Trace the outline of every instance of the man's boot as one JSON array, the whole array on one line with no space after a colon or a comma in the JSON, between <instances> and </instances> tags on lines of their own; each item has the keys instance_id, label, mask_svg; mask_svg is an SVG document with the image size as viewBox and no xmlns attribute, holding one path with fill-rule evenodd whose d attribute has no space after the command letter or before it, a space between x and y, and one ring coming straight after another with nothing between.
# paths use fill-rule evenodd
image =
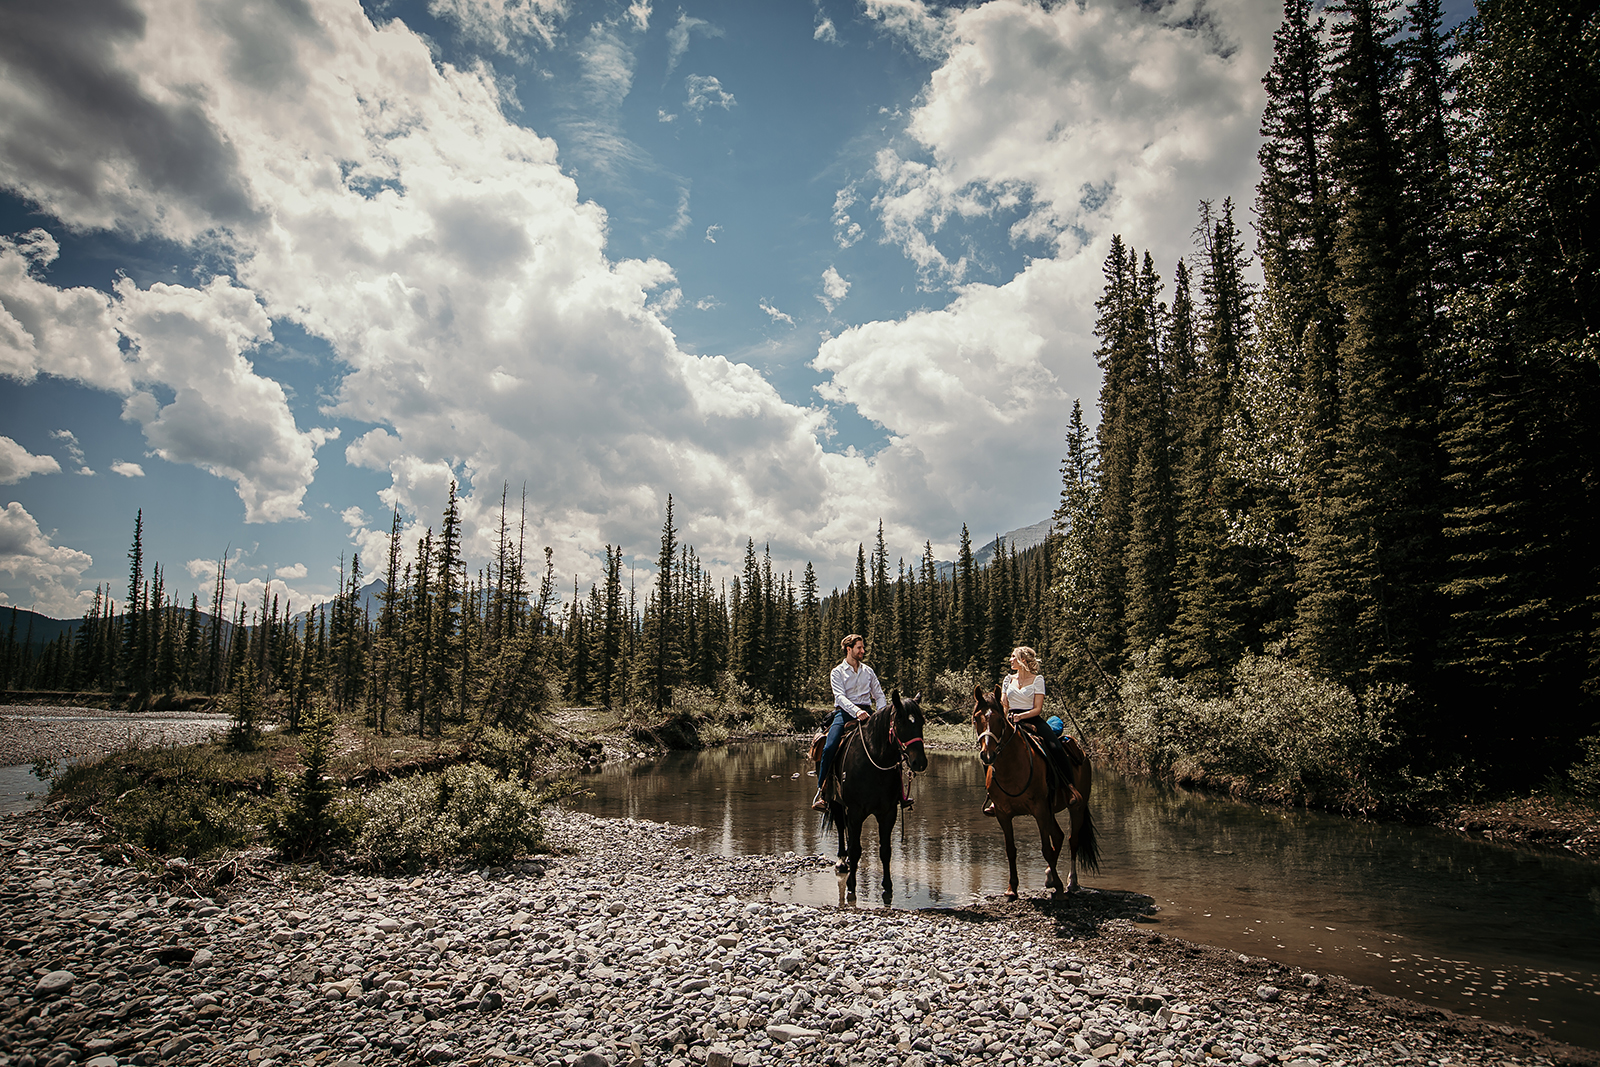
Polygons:
<instances>
[{"instance_id":1,"label":"man's boot","mask_svg":"<svg viewBox=\"0 0 1600 1067\"><path fill-rule=\"evenodd\" d=\"M812 810L824 813L828 811L828 805L823 792L822 788L819 787L811 806Z\"/></svg>"}]
</instances>

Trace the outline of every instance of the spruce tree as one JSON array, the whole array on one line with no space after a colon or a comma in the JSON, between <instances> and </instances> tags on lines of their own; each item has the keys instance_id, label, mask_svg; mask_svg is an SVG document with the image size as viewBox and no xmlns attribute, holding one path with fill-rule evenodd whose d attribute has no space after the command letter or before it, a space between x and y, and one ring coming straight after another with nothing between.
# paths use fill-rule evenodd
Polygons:
<instances>
[{"instance_id":1,"label":"spruce tree","mask_svg":"<svg viewBox=\"0 0 1600 1067\"><path fill-rule=\"evenodd\" d=\"M1334 245L1338 271L1335 293L1345 312L1345 330L1337 352L1343 388L1333 470L1317 501L1306 501L1297 626L1305 654L1316 668L1360 690L1383 681L1425 689L1438 622L1433 593L1440 565L1440 464L1435 423L1438 395L1417 327L1412 266L1403 255L1410 244L1399 150L1392 123L1399 69L1394 43L1393 4L1376 0L1347 0L1336 7L1331 95L1335 121L1330 146L1341 211Z\"/></svg>"}]
</instances>

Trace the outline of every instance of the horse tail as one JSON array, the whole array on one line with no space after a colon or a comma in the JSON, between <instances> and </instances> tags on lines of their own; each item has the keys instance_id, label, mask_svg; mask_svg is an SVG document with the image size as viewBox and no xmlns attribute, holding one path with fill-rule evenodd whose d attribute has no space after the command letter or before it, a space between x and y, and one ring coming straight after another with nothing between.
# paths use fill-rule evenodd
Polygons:
<instances>
[{"instance_id":1,"label":"horse tail","mask_svg":"<svg viewBox=\"0 0 1600 1067\"><path fill-rule=\"evenodd\" d=\"M1086 870L1099 872L1099 862L1098 843L1091 813L1086 808L1082 822L1072 842L1072 854L1075 861L1081 864Z\"/></svg>"}]
</instances>

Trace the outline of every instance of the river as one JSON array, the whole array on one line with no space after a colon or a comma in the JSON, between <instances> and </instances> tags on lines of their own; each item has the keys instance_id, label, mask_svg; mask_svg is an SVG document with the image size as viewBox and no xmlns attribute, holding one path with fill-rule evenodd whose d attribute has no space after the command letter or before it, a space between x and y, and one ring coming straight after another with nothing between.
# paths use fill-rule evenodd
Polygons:
<instances>
[{"instance_id":1,"label":"river","mask_svg":"<svg viewBox=\"0 0 1600 1067\"><path fill-rule=\"evenodd\" d=\"M1101 870L1079 874L1086 887L1148 894L1160 907L1151 929L1312 970L1337 973L1386 993L1540 1031L1583 1047L1600 1047L1600 863L1473 840L1439 829L1359 822L1313 812L1265 807L1160 786L1099 771L1090 805L1100 835ZM687 847L724 855L768 853L834 854L808 802L815 789L802 743L754 743L612 763L581 781L586 791L568 806L602 815L698 825L707 831L686 840ZM930 769L914 786L915 804L894 833L895 908L954 907L1005 890L1006 862L1000 829L982 814L982 770L972 754L930 753ZM774 894L783 899L836 907L839 888L830 868L820 868ZM1044 869L1034 825L1017 821L1021 892L1041 893ZM875 822L864 830L859 907L878 906L880 880Z\"/></svg>"}]
</instances>

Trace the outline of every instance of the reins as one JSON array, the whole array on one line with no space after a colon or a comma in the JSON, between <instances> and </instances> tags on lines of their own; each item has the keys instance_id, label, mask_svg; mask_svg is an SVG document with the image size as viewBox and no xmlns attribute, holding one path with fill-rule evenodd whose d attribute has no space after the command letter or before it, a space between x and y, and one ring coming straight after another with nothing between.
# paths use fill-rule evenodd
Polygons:
<instances>
[{"instance_id":1,"label":"reins","mask_svg":"<svg viewBox=\"0 0 1600 1067\"><path fill-rule=\"evenodd\" d=\"M1021 729L1012 721L1007 710L1003 706L998 710L1007 723L1008 731L1004 739L988 728L988 714L986 705L985 723L986 729L978 735L977 742L980 752L984 736L994 739L996 746L988 769L997 788L1008 797L1016 798L1028 792L1034 772L1034 757L1033 746L1029 744L1024 746L1028 756L1028 776L1020 790L1014 793L1006 789L1000 782L1000 777L995 762L1011 739L1021 733Z\"/></svg>"}]
</instances>

